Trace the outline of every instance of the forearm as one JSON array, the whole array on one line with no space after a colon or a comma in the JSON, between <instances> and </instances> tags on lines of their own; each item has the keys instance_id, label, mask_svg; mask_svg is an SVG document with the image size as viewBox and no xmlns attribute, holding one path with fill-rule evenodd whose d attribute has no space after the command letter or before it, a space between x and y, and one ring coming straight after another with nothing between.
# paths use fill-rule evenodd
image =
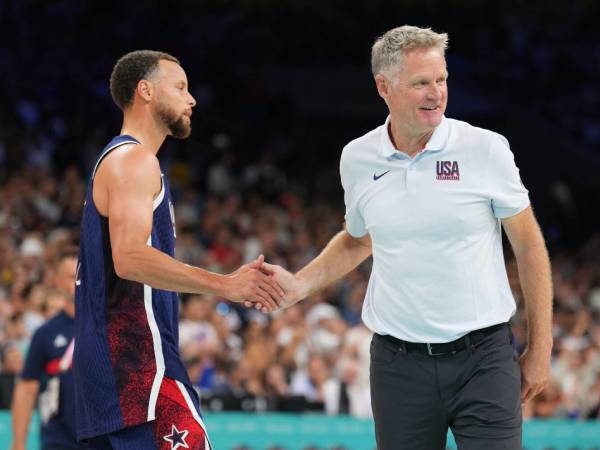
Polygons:
<instances>
[{"instance_id":1,"label":"forearm","mask_svg":"<svg viewBox=\"0 0 600 450\"><path fill-rule=\"evenodd\" d=\"M371 254L371 246L364 243L350 236L346 230L343 230L334 236L322 252L315 259L296 274L300 288L300 298L304 298L320 290L348 273L355 268Z\"/></svg>"},{"instance_id":2,"label":"forearm","mask_svg":"<svg viewBox=\"0 0 600 450\"><path fill-rule=\"evenodd\" d=\"M33 409L34 409L37 392L37 387L33 388L25 384L21 381L18 381L15 386L11 408L13 439L13 444L15 448L25 447L29 426Z\"/></svg>"},{"instance_id":3,"label":"forearm","mask_svg":"<svg viewBox=\"0 0 600 450\"><path fill-rule=\"evenodd\" d=\"M552 347L552 288L550 264L548 253L542 240L532 245L516 255L521 286L524 296L528 327L528 348L533 349L539 349L549 353Z\"/></svg>"},{"instance_id":4,"label":"forearm","mask_svg":"<svg viewBox=\"0 0 600 450\"><path fill-rule=\"evenodd\" d=\"M220 295L224 296L223 288L225 276L217 274L195 267L189 266L150 246L145 246L117 256L113 255L115 263L115 269L119 277L145 284L157 289L179 292Z\"/></svg>"}]
</instances>

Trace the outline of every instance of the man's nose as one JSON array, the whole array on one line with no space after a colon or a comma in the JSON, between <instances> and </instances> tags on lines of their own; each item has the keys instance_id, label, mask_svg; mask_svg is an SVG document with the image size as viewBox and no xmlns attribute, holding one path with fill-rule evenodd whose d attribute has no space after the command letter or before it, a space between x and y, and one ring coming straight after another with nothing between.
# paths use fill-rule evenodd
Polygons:
<instances>
[{"instance_id":1,"label":"man's nose","mask_svg":"<svg viewBox=\"0 0 600 450\"><path fill-rule=\"evenodd\" d=\"M440 100L442 95L442 90L440 86L439 87L437 83L432 83L427 92L427 98L430 100Z\"/></svg>"}]
</instances>

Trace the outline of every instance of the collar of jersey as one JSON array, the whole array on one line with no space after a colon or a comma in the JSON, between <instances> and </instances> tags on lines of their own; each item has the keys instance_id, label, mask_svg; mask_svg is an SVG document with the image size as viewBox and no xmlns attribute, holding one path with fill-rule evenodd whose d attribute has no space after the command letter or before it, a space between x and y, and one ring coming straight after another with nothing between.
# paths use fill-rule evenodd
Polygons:
<instances>
[{"instance_id":1,"label":"collar of jersey","mask_svg":"<svg viewBox=\"0 0 600 450\"><path fill-rule=\"evenodd\" d=\"M436 127L431 137L422 152L428 151L435 152L442 151L446 144L448 136L449 126L448 122L445 116L443 116L441 123ZM378 153L385 158L389 158L398 155L402 155L402 153L397 151L390 139L388 131L387 132L390 119L389 114L380 132L380 144L378 149Z\"/></svg>"},{"instance_id":2,"label":"collar of jersey","mask_svg":"<svg viewBox=\"0 0 600 450\"><path fill-rule=\"evenodd\" d=\"M115 137L115 139L119 139L130 140L137 142L139 145L140 143L140 141L134 137L130 135L126 134L122 135L119 135Z\"/></svg>"}]
</instances>

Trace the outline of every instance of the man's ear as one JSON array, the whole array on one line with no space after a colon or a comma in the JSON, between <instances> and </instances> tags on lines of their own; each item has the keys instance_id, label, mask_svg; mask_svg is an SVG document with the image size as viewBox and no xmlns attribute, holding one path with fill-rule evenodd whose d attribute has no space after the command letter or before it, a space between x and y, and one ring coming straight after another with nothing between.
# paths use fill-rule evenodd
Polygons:
<instances>
[{"instance_id":1,"label":"man's ear","mask_svg":"<svg viewBox=\"0 0 600 450\"><path fill-rule=\"evenodd\" d=\"M378 74L374 77L375 81L377 90L379 94L386 102L389 95L389 82L390 82L385 76L381 74Z\"/></svg>"},{"instance_id":2,"label":"man's ear","mask_svg":"<svg viewBox=\"0 0 600 450\"><path fill-rule=\"evenodd\" d=\"M144 79L139 81L136 90L137 93L144 102L147 103L151 101L154 92L152 91L154 90L151 82Z\"/></svg>"}]
</instances>

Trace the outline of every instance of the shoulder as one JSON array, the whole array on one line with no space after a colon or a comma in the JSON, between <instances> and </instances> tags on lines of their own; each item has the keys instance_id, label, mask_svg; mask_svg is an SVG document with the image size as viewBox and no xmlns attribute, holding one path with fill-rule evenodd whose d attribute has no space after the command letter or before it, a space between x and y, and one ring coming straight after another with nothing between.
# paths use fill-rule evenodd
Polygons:
<instances>
[{"instance_id":1,"label":"shoulder","mask_svg":"<svg viewBox=\"0 0 600 450\"><path fill-rule=\"evenodd\" d=\"M70 316L63 310L54 316L51 320L57 328L64 328L69 327L74 325L74 318Z\"/></svg>"},{"instance_id":2,"label":"shoulder","mask_svg":"<svg viewBox=\"0 0 600 450\"><path fill-rule=\"evenodd\" d=\"M380 144L382 125L351 141L343 148L340 159L340 175L342 179L342 184L346 186L349 179L354 179L359 172L367 167L377 159L378 152L378 148Z\"/></svg>"},{"instance_id":3,"label":"shoulder","mask_svg":"<svg viewBox=\"0 0 600 450\"><path fill-rule=\"evenodd\" d=\"M450 127L450 133L456 138L464 138L482 142L495 143L504 143L504 145L508 146L508 140L502 135L491 130L473 125L467 122L454 119L446 119Z\"/></svg>"},{"instance_id":4,"label":"shoulder","mask_svg":"<svg viewBox=\"0 0 600 450\"><path fill-rule=\"evenodd\" d=\"M351 141L345 145L342 151L341 158L342 161L349 161L358 156L370 153L374 150L376 150L379 143L380 135L383 125L382 125Z\"/></svg>"},{"instance_id":5,"label":"shoulder","mask_svg":"<svg viewBox=\"0 0 600 450\"><path fill-rule=\"evenodd\" d=\"M340 167L339 167L341 183L343 188L347 194L354 192L360 180L364 178L364 173L376 165L379 155L378 149L381 144L381 134L386 125L382 125L351 141L343 148L340 160Z\"/></svg>"},{"instance_id":6,"label":"shoulder","mask_svg":"<svg viewBox=\"0 0 600 450\"><path fill-rule=\"evenodd\" d=\"M31 346L38 346L43 345L48 342L55 329L55 316L44 323L34 331L31 340Z\"/></svg>"},{"instance_id":7,"label":"shoulder","mask_svg":"<svg viewBox=\"0 0 600 450\"><path fill-rule=\"evenodd\" d=\"M35 331L41 335L48 336L57 332L63 325L65 322L65 316L66 316L64 312L60 312L49 319Z\"/></svg>"},{"instance_id":8,"label":"shoulder","mask_svg":"<svg viewBox=\"0 0 600 450\"><path fill-rule=\"evenodd\" d=\"M160 170L160 167L158 159L155 154L141 144L126 144L115 149L108 154L105 159L105 163L114 169L125 169L129 171L140 172Z\"/></svg>"},{"instance_id":9,"label":"shoulder","mask_svg":"<svg viewBox=\"0 0 600 450\"><path fill-rule=\"evenodd\" d=\"M140 144L128 144L118 147L110 152L99 167L95 179L96 181L109 188L113 187L119 189L121 185L125 184L130 186L135 185L139 187L147 188L154 191L157 183L160 178L160 165L158 159L155 154Z\"/></svg>"},{"instance_id":10,"label":"shoulder","mask_svg":"<svg viewBox=\"0 0 600 450\"><path fill-rule=\"evenodd\" d=\"M479 154L487 159L494 154L512 154L510 150L509 142L503 135L488 129L475 126L467 122L454 119L447 119L450 128L449 135L449 145L457 147L469 151L470 154Z\"/></svg>"}]
</instances>

